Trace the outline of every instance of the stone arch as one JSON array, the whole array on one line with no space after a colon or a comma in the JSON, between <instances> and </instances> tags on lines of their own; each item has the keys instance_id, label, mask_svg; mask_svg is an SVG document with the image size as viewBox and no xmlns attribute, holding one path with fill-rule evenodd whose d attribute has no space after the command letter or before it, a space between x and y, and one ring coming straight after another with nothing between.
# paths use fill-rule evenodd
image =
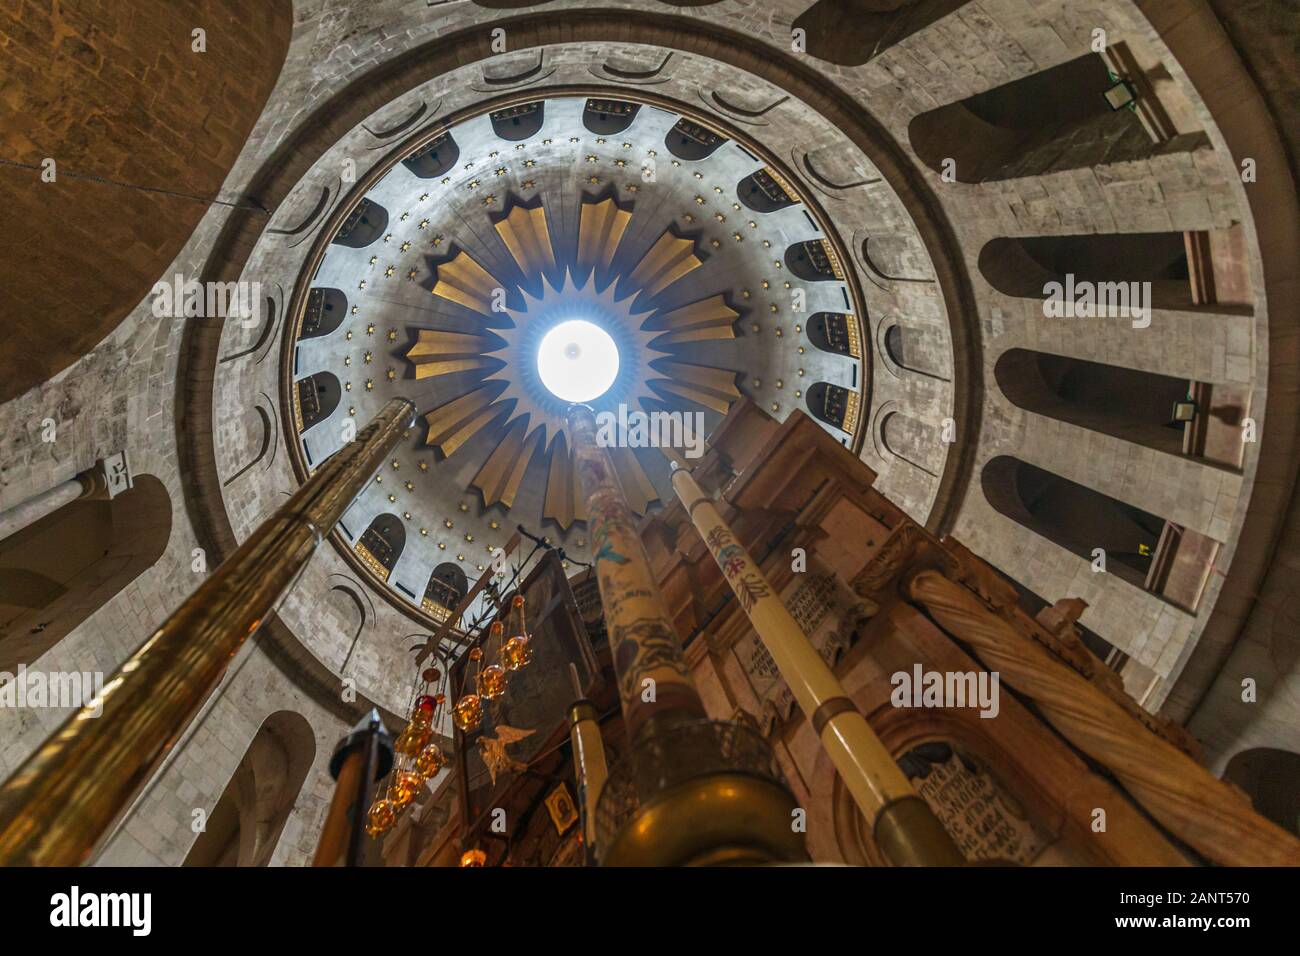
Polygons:
<instances>
[{"instance_id":1,"label":"stone arch","mask_svg":"<svg viewBox=\"0 0 1300 956\"><path fill-rule=\"evenodd\" d=\"M1112 107L1105 94L1118 83L1101 54L1089 53L1056 66L918 115L909 123L909 139L920 160L936 172L946 172L946 160L953 160L957 182L976 183L1041 175L1071 169L1145 159L1158 154L1190 150L1209 145L1203 132L1176 135L1164 142L1155 142L1135 110Z\"/></svg>"},{"instance_id":2,"label":"stone arch","mask_svg":"<svg viewBox=\"0 0 1300 956\"><path fill-rule=\"evenodd\" d=\"M1300 835L1300 754L1275 748L1261 747L1240 751L1229 760L1222 778L1239 787L1249 796L1256 811L1293 834Z\"/></svg>"},{"instance_id":3,"label":"stone arch","mask_svg":"<svg viewBox=\"0 0 1300 956\"><path fill-rule=\"evenodd\" d=\"M982 470L981 481L985 497L996 511L1070 552L1091 561L1096 548L1105 550L1107 571L1139 587L1144 587L1166 522L1162 518L1011 456L999 456L989 461Z\"/></svg>"},{"instance_id":4,"label":"stone arch","mask_svg":"<svg viewBox=\"0 0 1300 956\"><path fill-rule=\"evenodd\" d=\"M994 375L1001 391L1011 403L1032 412L1171 454L1183 454L1184 424L1175 420L1174 404L1188 399L1190 383L1183 379L1016 347L1003 353L995 364Z\"/></svg>"},{"instance_id":5,"label":"stone arch","mask_svg":"<svg viewBox=\"0 0 1300 956\"><path fill-rule=\"evenodd\" d=\"M299 380L295 383L294 400L294 408L297 419L296 424L299 435L331 417L341 400L342 389L336 375L325 370Z\"/></svg>"},{"instance_id":6,"label":"stone arch","mask_svg":"<svg viewBox=\"0 0 1300 956\"><path fill-rule=\"evenodd\" d=\"M19 164L0 169L0 201L11 223L58 223L58 229L28 228L14 234L5 254L22 257L23 267L7 269L5 295L28 306L9 316L0 356L0 404L53 377L96 347L146 296L189 239L209 207L202 199L217 196L275 85L285 59L293 27L291 0L195 0L184 5L162 0L142 0L106 30L96 25L97 18L69 8L58 14L51 4L34 5L21 14L22 28L9 32L5 80L8 109L25 118L6 135L5 158ZM206 51L195 56L191 31L199 24L206 30ZM54 182L41 183L44 157L56 159ZM176 144L202 142L201 157ZM264 214L252 201L242 200L240 207Z\"/></svg>"},{"instance_id":7,"label":"stone arch","mask_svg":"<svg viewBox=\"0 0 1300 956\"><path fill-rule=\"evenodd\" d=\"M1074 276L1072 286L1077 287L1081 282L1102 283L1152 282L1152 305L1161 308L1185 308L1193 305L1188 262L1183 233L1166 233L1000 238L989 241L981 250L978 263L982 276L997 291L1012 297L1043 299L1048 295L1046 288L1051 282L1066 286L1068 276Z\"/></svg>"},{"instance_id":8,"label":"stone arch","mask_svg":"<svg viewBox=\"0 0 1300 956\"><path fill-rule=\"evenodd\" d=\"M354 548L367 567L386 581L396 565L405 546L406 536L405 527L400 518L390 513L384 513L374 518L358 540Z\"/></svg>"},{"instance_id":9,"label":"stone arch","mask_svg":"<svg viewBox=\"0 0 1300 956\"><path fill-rule=\"evenodd\" d=\"M365 197L346 218L332 241L336 244L351 248L365 248L380 238L386 230L389 219L387 208Z\"/></svg>"},{"instance_id":10,"label":"stone arch","mask_svg":"<svg viewBox=\"0 0 1300 956\"><path fill-rule=\"evenodd\" d=\"M112 498L85 498L70 503L0 542L0 671L13 671L18 664L31 664L157 562L166 549L172 525L172 504L165 485L153 475L136 476L133 487Z\"/></svg>"},{"instance_id":11,"label":"stone arch","mask_svg":"<svg viewBox=\"0 0 1300 956\"><path fill-rule=\"evenodd\" d=\"M813 56L841 66L860 66L906 38L921 31L966 4L969 0L819 0L795 19L792 28L806 31L806 51Z\"/></svg>"},{"instance_id":12,"label":"stone arch","mask_svg":"<svg viewBox=\"0 0 1300 956\"><path fill-rule=\"evenodd\" d=\"M223 487L230 485L261 462L267 460L269 455L273 461L278 418L274 404L263 394L260 401L243 416L250 422L255 423L255 427L246 427L245 432L250 435L255 433L260 434L259 444L252 458L237 471L223 482Z\"/></svg>"},{"instance_id":13,"label":"stone arch","mask_svg":"<svg viewBox=\"0 0 1300 956\"><path fill-rule=\"evenodd\" d=\"M303 716L293 711L279 711L267 717L254 737L217 803L208 816L204 830L192 846L184 861L183 866L265 866L269 864L284 826L292 811L315 758L316 740L311 726Z\"/></svg>"},{"instance_id":14,"label":"stone arch","mask_svg":"<svg viewBox=\"0 0 1300 956\"><path fill-rule=\"evenodd\" d=\"M941 474L945 457L939 431L930 425L902 412L894 411L884 416L880 424L882 444L889 453L918 469L936 478Z\"/></svg>"}]
</instances>

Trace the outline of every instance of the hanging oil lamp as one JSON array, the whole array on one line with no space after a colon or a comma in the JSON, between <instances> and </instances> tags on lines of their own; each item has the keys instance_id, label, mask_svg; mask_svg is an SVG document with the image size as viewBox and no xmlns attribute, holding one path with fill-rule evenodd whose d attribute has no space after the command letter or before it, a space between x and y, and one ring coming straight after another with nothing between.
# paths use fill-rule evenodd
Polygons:
<instances>
[{"instance_id":1,"label":"hanging oil lamp","mask_svg":"<svg viewBox=\"0 0 1300 956\"><path fill-rule=\"evenodd\" d=\"M524 608L525 598L521 595L514 595L510 616L513 624L517 613L517 624L512 635L502 647L501 660L508 671L515 672L521 670L531 661L533 654L530 637L526 632Z\"/></svg>"},{"instance_id":2,"label":"hanging oil lamp","mask_svg":"<svg viewBox=\"0 0 1300 956\"><path fill-rule=\"evenodd\" d=\"M367 819L366 832L372 837L376 837L388 831L394 825L396 813L391 803L385 799L381 799L372 804L368 812Z\"/></svg>"},{"instance_id":3,"label":"hanging oil lamp","mask_svg":"<svg viewBox=\"0 0 1300 956\"><path fill-rule=\"evenodd\" d=\"M505 692L507 684L507 675L505 669L499 664L491 663L484 667L481 664L475 681L476 691L482 699L493 700L500 698ZM504 630L504 626L501 621L496 621L491 626L486 645L490 650L494 642L499 649ZM483 656L480 651L479 662Z\"/></svg>"},{"instance_id":4,"label":"hanging oil lamp","mask_svg":"<svg viewBox=\"0 0 1300 956\"><path fill-rule=\"evenodd\" d=\"M486 853L480 849L475 848L466 851L462 855L460 862L460 866L464 868L477 867L483 867L486 863Z\"/></svg>"},{"instance_id":5,"label":"hanging oil lamp","mask_svg":"<svg viewBox=\"0 0 1300 956\"><path fill-rule=\"evenodd\" d=\"M429 743L415 759L414 766L416 773L426 779L430 778L437 774L447 762L446 757L436 743Z\"/></svg>"},{"instance_id":6,"label":"hanging oil lamp","mask_svg":"<svg viewBox=\"0 0 1300 956\"><path fill-rule=\"evenodd\" d=\"M453 718L455 725L462 733L466 733L478 727L483 717L483 707L481 698L476 694L471 693L464 695L457 701L453 710Z\"/></svg>"}]
</instances>

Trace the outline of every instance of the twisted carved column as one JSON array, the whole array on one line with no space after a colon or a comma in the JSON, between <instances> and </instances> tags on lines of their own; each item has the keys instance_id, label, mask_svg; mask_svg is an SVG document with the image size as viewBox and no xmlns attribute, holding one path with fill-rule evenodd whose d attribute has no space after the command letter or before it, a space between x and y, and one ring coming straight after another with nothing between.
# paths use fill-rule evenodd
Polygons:
<instances>
[{"instance_id":1,"label":"twisted carved column","mask_svg":"<svg viewBox=\"0 0 1300 956\"><path fill-rule=\"evenodd\" d=\"M1112 770L1125 788L1167 829L1211 860L1230 865L1300 865L1300 840L1256 813L1240 793L1172 745L1149 731L1104 692L1051 657L1049 653L989 611L967 589L937 571L927 570L914 575L906 585L906 595L923 606L943 628L970 646L983 664L1020 692L1031 698L1052 726L1083 752Z\"/></svg>"}]
</instances>

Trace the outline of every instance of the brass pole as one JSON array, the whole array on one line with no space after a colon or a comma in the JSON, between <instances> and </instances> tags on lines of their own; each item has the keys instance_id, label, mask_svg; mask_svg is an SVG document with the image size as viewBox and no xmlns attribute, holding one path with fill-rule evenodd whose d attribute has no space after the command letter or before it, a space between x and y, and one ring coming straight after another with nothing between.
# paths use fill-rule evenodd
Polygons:
<instances>
[{"instance_id":1,"label":"brass pole","mask_svg":"<svg viewBox=\"0 0 1300 956\"><path fill-rule=\"evenodd\" d=\"M635 523L607 451L598 444L595 416L589 407L573 405L567 414L576 476L586 500L592 552L629 743L629 756L609 774L597 808L600 858L603 865L735 865L806 859L802 837L792 825L793 797L772 769L774 762L766 742L731 723L710 722L689 672L675 627L668 614Z\"/></svg>"},{"instance_id":2,"label":"brass pole","mask_svg":"<svg viewBox=\"0 0 1300 956\"><path fill-rule=\"evenodd\" d=\"M810 720L830 758L872 828L875 842L892 862L898 865L961 865L966 860L935 815L922 800L865 719L848 698L840 681L809 641L759 567L688 471L675 467L672 477L673 487L691 519L806 717Z\"/></svg>"},{"instance_id":3,"label":"brass pole","mask_svg":"<svg viewBox=\"0 0 1300 956\"><path fill-rule=\"evenodd\" d=\"M596 805L608 775L608 771L603 741L595 707L584 695L575 664L569 663L569 674L576 698L569 708L568 712L576 778L582 815L583 834L588 860L592 859L596 838Z\"/></svg>"},{"instance_id":4,"label":"brass pole","mask_svg":"<svg viewBox=\"0 0 1300 956\"><path fill-rule=\"evenodd\" d=\"M172 747L209 694L216 688L235 653L258 628L353 500L414 423L414 406L405 399L393 399L357 437L329 459L202 584L107 681L100 695L73 715L19 767L0 790L0 865L78 865L86 860L97 843Z\"/></svg>"}]
</instances>

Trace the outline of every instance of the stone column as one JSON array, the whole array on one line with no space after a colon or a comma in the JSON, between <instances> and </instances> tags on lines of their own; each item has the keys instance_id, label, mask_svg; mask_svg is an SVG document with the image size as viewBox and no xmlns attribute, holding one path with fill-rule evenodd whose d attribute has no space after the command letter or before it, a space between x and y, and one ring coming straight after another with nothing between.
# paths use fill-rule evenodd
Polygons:
<instances>
[{"instance_id":1,"label":"stone column","mask_svg":"<svg viewBox=\"0 0 1300 956\"><path fill-rule=\"evenodd\" d=\"M568 416L575 473L586 500L593 558L629 742L628 755L610 771L596 809L597 857L603 865L737 865L806 860L801 832L794 826L797 807L780 774L770 747L757 733L741 724L708 720L619 482L606 450L597 444L595 414L586 406L571 406Z\"/></svg>"},{"instance_id":2,"label":"stone column","mask_svg":"<svg viewBox=\"0 0 1300 956\"><path fill-rule=\"evenodd\" d=\"M85 498L100 497L112 498L132 485L125 452L97 461L95 466L0 513L0 542L32 525L71 502Z\"/></svg>"}]
</instances>

